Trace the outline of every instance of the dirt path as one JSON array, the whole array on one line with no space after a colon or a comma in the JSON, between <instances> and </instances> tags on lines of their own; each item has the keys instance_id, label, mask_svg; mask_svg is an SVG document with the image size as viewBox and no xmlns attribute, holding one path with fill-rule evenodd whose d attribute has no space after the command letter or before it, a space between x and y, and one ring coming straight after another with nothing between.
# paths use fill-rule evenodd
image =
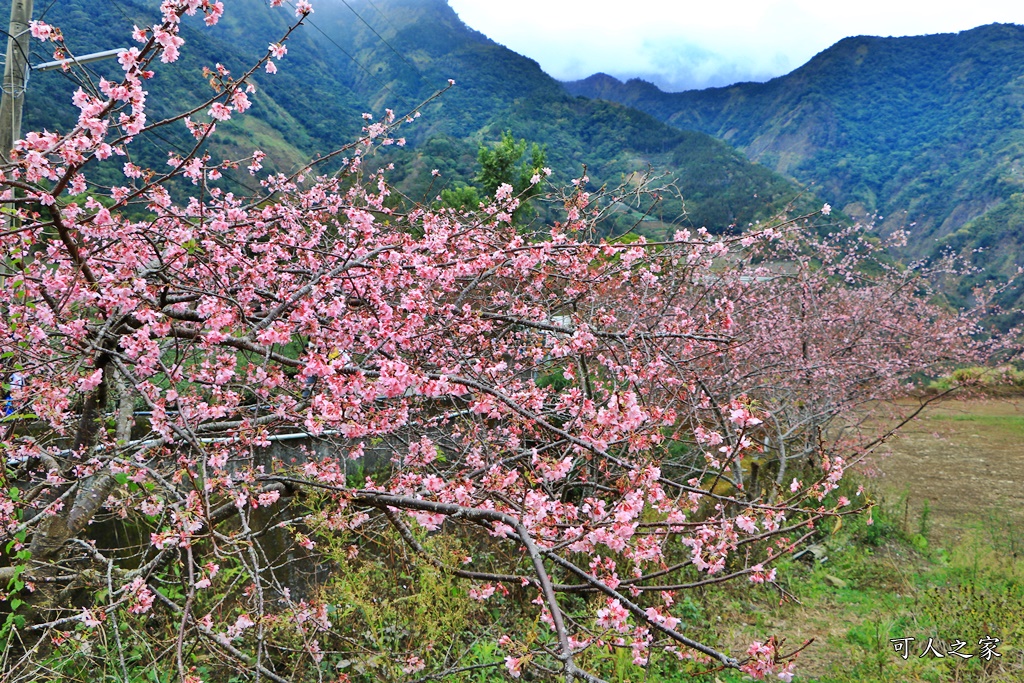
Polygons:
<instances>
[{"instance_id":1,"label":"dirt path","mask_svg":"<svg viewBox=\"0 0 1024 683\"><path fill-rule=\"evenodd\" d=\"M921 419L905 428L900 437L890 444L889 453L879 458L877 464L883 473L874 487L885 495L890 504L907 492L907 514L911 524L918 523L926 500L929 508L929 526L935 539L959 537L964 524L983 522L1024 524L1024 398L1009 399L961 400L948 401L928 409Z\"/></svg>"}]
</instances>

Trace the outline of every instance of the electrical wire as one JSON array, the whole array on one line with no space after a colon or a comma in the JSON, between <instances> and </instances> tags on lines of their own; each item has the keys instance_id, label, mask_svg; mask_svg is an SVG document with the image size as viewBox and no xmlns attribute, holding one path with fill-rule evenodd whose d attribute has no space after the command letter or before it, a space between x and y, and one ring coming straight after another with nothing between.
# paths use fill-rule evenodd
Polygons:
<instances>
[{"instance_id":1,"label":"electrical wire","mask_svg":"<svg viewBox=\"0 0 1024 683\"><path fill-rule=\"evenodd\" d=\"M377 82L383 88L393 95L397 95L389 86L346 50L307 16L304 22L317 31L335 47L345 55L363 71Z\"/></svg>"},{"instance_id":2,"label":"electrical wire","mask_svg":"<svg viewBox=\"0 0 1024 683\"><path fill-rule=\"evenodd\" d=\"M31 71L29 56L19 42L17 37L12 35L7 31L0 29L0 33L7 36L9 45L13 43L20 53L24 62L24 72L20 92L13 86L9 88L5 77L0 85L3 96L11 98L10 107L11 118L10 123L11 145L20 137L20 113L16 116L16 110L15 101L26 98L27 88ZM0 154L4 160L8 159L10 150L1 150ZM7 64L5 60L4 68L5 76Z\"/></svg>"},{"instance_id":3,"label":"electrical wire","mask_svg":"<svg viewBox=\"0 0 1024 683\"><path fill-rule=\"evenodd\" d=\"M131 17L117 0L110 0L119 13L124 17L126 21L132 22L133 24L142 23L137 19Z\"/></svg>"},{"instance_id":4,"label":"electrical wire","mask_svg":"<svg viewBox=\"0 0 1024 683\"><path fill-rule=\"evenodd\" d=\"M43 11L40 15L37 20L42 21L45 17L49 10L53 7L57 0L51 0L50 4Z\"/></svg>"},{"instance_id":5,"label":"electrical wire","mask_svg":"<svg viewBox=\"0 0 1024 683\"><path fill-rule=\"evenodd\" d=\"M379 33L351 6L347 0L342 0L343 4L354 14L369 30L394 53L408 65L418 72L418 69L403 55L399 52Z\"/></svg>"},{"instance_id":6,"label":"electrical wire","mask_svg":"<svg viewBox=\"0 0 1024 683\"><path fill-rule=\"evenodd\" d=\"M323 36L332 46L338 50L350 60L361 70L379 84L382 88L395 97L402 97L388 86L385 82L343 47L307 15L303 21ZM410 66L422 81L426 81L419 69L389 43L344 0L343 1L349 9L386 45L400 58ZM111 0L120 13L129 21L133 21L128 15L117 0ZM294 5L290 0L286 3L294 9ZM270 6L265 2L264 6L269 10Z\"/></svg>"},{"instance_id":7,"label":"electrical wire","mask_svg":"<svg viewBox=\"0 0 1024 683\"><path fill-rule=\"evenodd\" d=\"M387 23L397 32L399 31L398 27L382 12L372 0L365 0L384 20Z\"/></svg>"},{"instance_id":8,"label":"electrical wire","mask_svg":"<svg viewBox=\"0 0 1024 683\"><path fill-rule=\"evenodd\" d=\"M1 87L4 93L11 94L15 97L23 96L25 90L29 79L29 74L31 70L29 55L26 54L22 45L18 42L17 37L13 36L6 30L0 29L0 35L6 36L18 49L25 63L26 74L25 75L25 86L20 94L13 93L7 93L7 88L6 83L3 83Z\"/></svg>"}]
</instances>

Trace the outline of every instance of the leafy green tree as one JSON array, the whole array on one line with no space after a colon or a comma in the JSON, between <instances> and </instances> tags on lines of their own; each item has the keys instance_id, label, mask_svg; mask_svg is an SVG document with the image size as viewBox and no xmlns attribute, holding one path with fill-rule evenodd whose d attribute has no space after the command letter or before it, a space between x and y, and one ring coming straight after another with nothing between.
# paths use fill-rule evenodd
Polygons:
<instances>
[{"instance_id":1,"label":"leafy green tree","mask_svg":"<svg viewBox=\"0 0 1024 683\"><path fill-rule=\"evenodd\" d=\"M509 184L513 189L513 195L520 198L520 205L513 215L513 221L517 223L528 217L531 213L528 201L542 192L546 157L546 149L535 143L529 146L525 139L516 140L509 130L502 133L501 141L492 147L482 145L478 153L478 159L481 169L476 178L487 194L493 196L502 184ZM535 175L540 181L534 182Z\"/></svg>"},{"instance_id":2,"label":"leafy green tree","mask_svg":"<svg viewBox=\"0 0 1024 683\"><path fill-rule=\"evenodd\" d=\"M520 198L520 205L513 214L513 222L522 223L534 213L527 202L542 192L545 177L546 150L535 142L531 145L524 139L516 140L510 131L505 130L499 143L492 146L480 145L477 157L480 170L474 179L482 188L484 195L494 196L504 183L512 187L512 195ZM441 194L442 205L450 208L476 210L483 199L479 187L459 182L455 187L443 190ZM539 180L534 182L535 175Z\"/></svg>"},{"instance_id":3,"label":"leafy green tree","mask_svg":"<svg viewBox=\"0 0 1024 683\"><path fill-rule=\"evenodd\" d=\"M454 188L446 189L441 192L441 200L442 206L458 209L477 210L482 200L478 188L470 185L459 183Z\"/></svg>"}]
</instances>

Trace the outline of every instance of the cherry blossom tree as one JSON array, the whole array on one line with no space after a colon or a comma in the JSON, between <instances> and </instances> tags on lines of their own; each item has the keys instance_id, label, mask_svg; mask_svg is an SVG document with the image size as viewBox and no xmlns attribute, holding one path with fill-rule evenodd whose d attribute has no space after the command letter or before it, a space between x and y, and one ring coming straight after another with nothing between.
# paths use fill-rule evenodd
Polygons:
<instances>
[{"instance_id":1,"label":"cherry blossom tree","mask_svg":"<svg viewBox=\"0 0 1024 683\"><path fill-rule=\"evenodd\" d=\"M992 293L977 292L974 312L956 317L933 302L942 300L938 284L957 269L954 260L908 268L885 257L891 248L904 245L901 232L882 243L868 236L863 226L852 226L824 236L806 233L795 239L779 239L753 249L761 256L747 269L730 273L729 295L739 333L724 353L709 357L695 394L723 435L730 432L725 413L713 409L742 397L760 407L765 421L753 437L761 451L746 470L736 467L726 480L740 490L750 479L779 487L792 484L785 479L792 461L816 468L830 457L851 458L878 444L939 396L932 395L921 401L905 401L915 391L907 378L940 364L983 362L997 342L991 338L988 344L967 342L982 334L979 311L986 310Z\"/></svg>"},{"instance_id":2,"label":"cherry blossom tree","mask_svg":"<svg viewBox=\"0 0 1024 683\"><path fill-rule=\"evenodd\" d=\"M10 218L0 234L4 256L0 305L8 327L0 342L14 415L5 419L0 524L4 545L0 584L8 610L2 633L4 674L35 681L103 659L126 681L142 668L173 672L174 680L337 680L340 663L366 655L333 625L343 607L281 578L284 561L263 543L269 533L286 533L291 554L346 544L352 561L386 544L459 583L466 601L523 607L540 626L529 635L488 632L502 673L595 681L594 653L623 649L641 667L656 653L788 680L794 657L772 637L732 655L689 635L675 603L687 591L733 580L761 590L775 581L775 564L829 522L867 507L834 495L843 472L895 424L857 411L899 392L911 375L970 354L971 319L927 302L916 273L889 267L869 278L858 239L819 242L800 235L808 216L773 222L732 238L681 230L662 241L594 239L596 225L619 197L589 194L585 175L564 191L565 220L528 232L511 224L520 199L506 184L481 211L459 212L401 202L383 172L366 171L367 156L402 141L396 131L419 115L367 117L363 138L322 158L341 164L337 173L312 165L291 175L264 171L261 151L239 161L211 158L217 123L245 113L259 78L275 73L289 35L313 9L297 1L295 26L240 76L212 66L210 98L167 119L147 120L145 86L155 70L187 48L178 32L183 15L201 13L212 26L224 11L221 1L165 0L158 23L134 33L139 45L121 56L124 78L75 93L79 124L68 133L32 132L19 141L0 177ZM421 647L410 637L396 639L387 675L416 681L474 670L451 649ZM161 169L142 168L131 160L131 140L157 126L188 126L196 145ZM124 185L102 187L89 182L90 168L123 158ZM314 443L295 465L267 458L275 443ZM244 169L260 181L251 197L229 191L225 175ZM32 34L66 53L59 29L36 22ZM437 538L452 537L481 554L457 556ZM355 478L356 466L383 452L385 463Z\"/></svg>"}]
</instances>

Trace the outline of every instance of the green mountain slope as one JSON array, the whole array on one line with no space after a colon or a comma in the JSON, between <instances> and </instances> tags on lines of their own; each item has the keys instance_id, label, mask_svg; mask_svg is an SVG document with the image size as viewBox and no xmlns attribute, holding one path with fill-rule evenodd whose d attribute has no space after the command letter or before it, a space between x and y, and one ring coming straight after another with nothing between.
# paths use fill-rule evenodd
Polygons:
<instances>
[{"instance_id":1,"label":"green mountain slope","mask_svg":"<svg viewBox=\"0 0 1024 683\"><path fill-rule=\"evenodd\" d=\"M1016 214L1008 204L1024 186L1024 25L990 25L959 33L900 38L857 37L844 39L789 74L763 84L749 83L700 91L665 93L642 81L621 82L602 74L565 85L569 93L615 101L637 107L677 127L709 133L738 147L752 159L815 187L820 197L854 214L879 214L884 229L911 225L910 254L917 256L932 254L939 244L969 250L982 245L998 217ZM1021 223L1002 231L1001 248L1013 250L1013 259L980 259L992 269L1006 273L1012 262L1024 262Z\"/></svg>"},{"instance_id":2,"label":"green mountain slope","mask_svg":"<svg viewBox=\"0 0 1024 683\"><path fill-rule=\"evenodd\" d=\"M548 162L561 182L580 174L585 163L593 185L614 184L649 165L668 172L686 204L667 199L658 211L664 220L717 229L748 223L776 212L800 193L794 184L769 170L752 164L728 145L698 133L678 130L634 108L570 96L534 62L505 48L466 26L443 0L351 0L347 3L320 1L309 24L288 40L288 53L275 76L260 74L252 113L220 127L216 152L241 156L254 146L268 152L273 165L285 170L318 153L327 152L353 139L363 124L362 111L381 116L385 106L403 114L455 78L457 85L424 110L422 118L402 132L410 140L407 149L388 148L385 160L401 160L393 177L411 197L431 197L442 188L431 180L430 169L440 168L443 182L470 181L475 173L478 145L497 141L504 130L547 147ZM200 70L221 61L236 74L278 38L292 16L289 9L270 8L264 0L233 0L219 25L209 30L195 21L187 22L185 59L159 75L152 88L154 112L164 114L209 92ZM63 0L50 8L46 20L63 27L70 45L78 53L129 45L132 22L144 27L155 22L157 1L113 0L108 4L82 0ZM34 74L26 110L26 128L67 129L77 113L68 101L76 85L58 73ZM183 124L176 125L150 141L141 153L160 163L169 146L188 144ZM95 73L116 76L117 63L97 63ZM619 230L640 216L622 215ZM114 182L119 169L112 167L106 170ZM39 53L36 62L50 58Z\"/></svg>"}]
</instances>

